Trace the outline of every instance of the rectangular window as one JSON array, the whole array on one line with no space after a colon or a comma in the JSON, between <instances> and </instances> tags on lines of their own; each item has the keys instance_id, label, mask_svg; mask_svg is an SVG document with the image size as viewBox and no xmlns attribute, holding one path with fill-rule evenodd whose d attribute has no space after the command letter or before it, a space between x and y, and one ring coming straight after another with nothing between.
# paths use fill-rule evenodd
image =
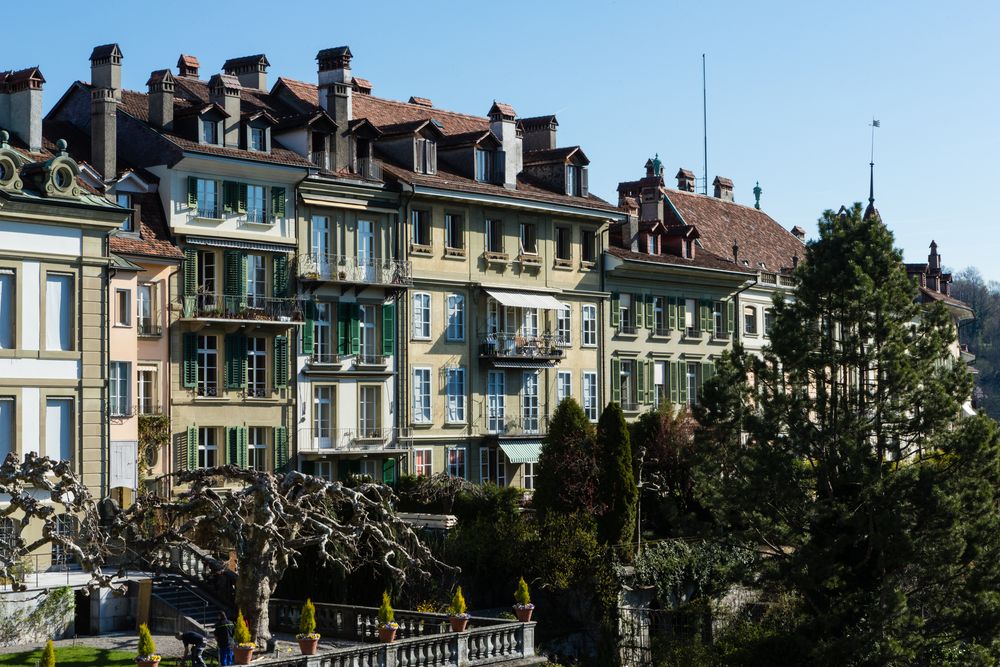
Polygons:
<instances>
[{"instance_id":1,"label":"rectangular window","mask_svg":"<svg viewBox=\"0 0 1000 667\"><path fill-rule=\"evenodd\" d=\"M654 331L655 335L669 335L667 317L666 298L662 296L655 296L653 300L654 326Z\"/></svg>"},{"instance_id":2,"label":"rectangular window","mask_svg":"<svg viewBox=\"0 0 1000 667\"><path fill-rule=\"evenodd\" d=\"M266 339L262 337L248 337L246 341L247 349L247 382L246 387L247 397L268 397L266 386L267 373L266 358Z\"/></svg>"},{"instance_id":3,"label":"rectangular window","mask_svg":"<svg viewBox=\"0 0 1000 667\"><path fill-rule=\"evenodd\" d=\"M62 514L55 517L54 530L55 534L67 539L72 537L76 530L77 522L74 516L67 514ZM53 541L51 548L51 560L53 564L61 565L65 565L73 561L73 557L70 551L62 543Z\"/></svg>"},{"instance_id":4,"label":"rectangular window","mask_svg":"<svg viewBox=\"0 0 1000 667\"><path fill-rule=\"evenodd\" d=\"M445 214L445 230L446 248L458 250L464 249L464 232L463 219L461 215L451 214Z\"/></svg>"},{"instance_id":5,"label":"rectangular window","mask_svg":"<svg viewBox=\"0 0 1000 667\"><path fill-rule=\"evenodd\" d=\"M535 481L535 463L531 462L522 464L522 478L523 488L527 490L533 490Z\"/></svg>"},{"instance_id":6,"label":"rectangular window","mask_svg":"<svg viewBox=\"0 0 1000 667\"><path fill-rule=\"evenodd\" d=\"M131 399L130 395L131 379L131 362L111 361L110 366L109 390L110 396L110 415L114 417L126 417L131 415Z\"/></svg>"},{"instance_id":7,"label":"rectangular window","mask_svg":"<svg viewBox=\"0 0 1000 667\"><path fill-rule=\"evenodd\" d=\"M267 274L265 260L264 256L259 254L246 254L246 284L245 289L247 297L247 303L250 308L263 308L265 303L267 286Z\"/></svg>"},{"instance_id":8,"label":"rectangular window","mask_svg":"<svg viewBox=\"0 0 1000 667\"><path fill-rule=\"evenodd\" d=\"M763 325L763 332L765 337L769 337L771 333L773 327L774 321L774 315L772 309L765 309L763 315L764 324Z\"/></svg>"},{"instance_id":9,"label":"rectangular window","mask_svg":"<svg viewBox=\"0 0 1000 667\"><path fill-rule=\"evenodd\" d=\"M431 336L431 295L427 293L413 293L413 332L412 337L417 340L430 340Z\"/></svg>"},{"instance_id":10,"label":"rectangular window","mask_svg":"<svg viewBox=\"0 0 1000 667\"><path fill-rule=\"evenodd\" d=\"M568 227L557 227L555 231L556 233L556 259L568 262L572 261L571 229Z\"/></svg>"},{"instance_id":11,"label":"rectangular window","mask_svg":"<svg viewBox=\"0 0 1000 667\"><path fill-rule=\"evenodd\" d=\"M579 167L574 165L566 165L566 194L573 196L579 196L580 192L580 184Z\"/></svg>"},{"instance_id":12,"label":"rectangular window","mask_svg":"<svg viewBox=\"0 0 1000 667\"><path fill-rule=\"evenodd\" d=\"M116 326L128 327L131 326L131 290L125 289L115 289L116 319Z\"/></svg>"},{"instance_id":13,"label":"rectangular window","mask_svg":"<svg viewBox=\"0 0 1000 667\"><path fill-rule=\"evenodd\" d=\"M216 274L216 256L214 251L198 251L197 259L198 289L199 293L206 295L214 295L216 292L217 281Z\"/></svg>"},{"instance_id":14,"label":"rectangular window","mask_svg":"<svg viewBox=\"0 0 1000 667\"><path fill-rule=\"evenodd\" d=\"M14 451L15 433L15 401L13 397L4 397L0 396L0 458L5 460L8 454Z\"/></svg>"},{"instance_id":15,"label":"rectangular window","mask_svg":"<svg viewBox=\"0 0 1000 667\"><path fill-rule=\"evenodd\" d=\"M74 279L72 275L48 274L46 278L46 350L54 350L69 351L74 349L73 340L73 323Z\"/></svg>"},{"instance_id":16,"label":"rectangular window","mask_svg":"<svg viewBox=\"0 0 1000 667\"><path fill-rule=\"evenodd\" d=\"M412 388L413 408L413 423L418 424L431 424L431 368L413 368L413 384Z\"/></svg>"},{"instance_id":17,"label":"rectangular window","mask_svg":"<svg viewBox=\"0 0 1000 667\"><path fill-rule=\"evenodd\" d=\"M594 231L590 230L583 230L581 233L581 258L584 263L594 263L596 256L596 237Z\"/></svg>"},{"instance_id":18,"label":"rectangular window","mask_svg":"<svg viewBox=\"0 0 1000 667\"><path fill-rule=\"evenodd\" d=\"M460 294L449 294L447 298L447 329L446 338L450 341L462 341L465 337L465 316L464 297Z\"/></svg>"},{"instance_id":19,"label":"rectangular window","mask_svg":"<svg viewBox=\"0 0 1000 667\"><path fill-rule=\"evenodd\" d=\"M0 269L0 349L5 350L14 349L15 345L16 282L14 270L8 269Z\"/></svg>"},{"instance_id":20,"label":"rectangular window","mask_svg":"<svg viewBox=\"0 0 1000 667\"><path fill-rule=\"evenodd\" d=\"M538 371L527 371L523 373L522 384L522 428L524 433L539 433L539 398L538 393L539 375Z\"/></svg>"},{"instance_id":21,"label":"rectangular window","mask_svg":"<svg viewBox=\"0 0 1000 667\"><path fill-rule=\"evenodd\" d=\"M382 427L381 396L382 387L377 385L362 385L360 389L358 423L360 438L375 439L383 437Z\"/></svg>"},{"instance_id":22,"label":"rectangular window","mask_svg":"<svg viewBox=\"0 0 1000 667\"><path fill-rule=\"evenodd\" d=\"M622 359L620 363L620 372L621 404L623 410L636 410L637 402L636 361L631 359Z\"/></svg>"},{"instance_id":23,"label":"rectangular window","mask_svg":"<svg viewBox=\"0 0 1000 667\"><path fill-rule=\"evenodd\" d=\"M583 334L582 345L585 347L597 347L597 308L593 305L584 305L582 308L582 328Z\"/></svg>"},{"instance_id":24,"label":"rectangular window","mask_svg":"<svg viewBox=\"0 0 1000 667\"><path fill-rule=\"evenodd\" d=\"M151 284L139 284L137 291L137 317L138 331L139 335L158 335L157 324L157 319L155 316L155 306L154 301L155 285Z\"/></svg>"},{"instance_id":25,"label":"rectangular window","mask_svg":"<svg viewBox=\"0 0 1000 667\"><path fill-rule=\"evenodd\" d=\"M715 301L713 304L713 336L716 338L725 338L727 334L725 322L725 304L720 301Z\"/></svg>"},{"instance_id":26,"label":"rectangular window","mask_svg":"<svg viewBox=\"0 0 1000 667\"><path fill-rule=\"evenodd\" d=\"M139 368L137 371L137 405L139 414L153 414L155 410L156 380L156 368Z\"/></svg>"},{"instance_id":27,"label":"rectangular window","mask_svg":"<svg viewBox=\"0 0 1000 667\"><path fill-rule=\"evenodd\" d=\"M658 254L657 250L658 244L657 245L658 237L652 234L647 236L647 254L654 256Z\"/></svg>"},{"instance_id":28,"label":"rectangular window","mask_svg":"<svg viewBox=\"0 0 1000 667\"><path fill-rule=\"evenodd\" d=\"M699 375L700 371L700 363L687 363L686 368L687 396L687 404L692 406L698 404Z\"/></svg>"},{"instance_id":29,"label":"rectangular window","mask_svg":"<svg viewBox=\"0 0 1000 667\"><path fill-rule=\"evenodd\" d=\"M654 376L653 380L654 390L653 401L655 408L668 401L667 393L668 389L666 384L667 372L667 362L663 361L655 361L653 367Z\"/></svg>"},{"instance_id":30,"label":"rectangular window","mask_svg":"<svg viewBox=\"0 0 1000 667\"><path fill-rule=\"evenodd\" d=\"M744 306L744 332L749 335L757 335L757 312L755 307L751 306Z\"/></svg>"},{"instance_id":31,"label":"rectangular window","mask_svg":"<svg viewBox=\"0 0 1000 667\"><path fill-rule=\"evenodd\" d=\"M261 152L266 151L266 129L262 128L250 127L250 146L251 150Z\"/></svg>"},{"instance_id":32,"label":"rectangular window","mask_svg":"<svg viewBox=\"0 0 1000 667\"><path fill-rule=\"evenodd\" d=\"M314 472L315 476L329 482L334 481L333 468L333 461L327 460L314 461Z\"/></svg>"},{"instance_id":33,"label":"rectangular window","mask_svg":"<svg viewBox=\"0 0 1000 667\"><path fill-rule=\"evenodd\" d=\"M488 252L502 254L504 253L504 244L502 224L502 220L494 219L486 219L486 248Z\"/></svg>"},{"instance_id":34,"label":"rectangular window","mask_svg":"<svg viewBox=\"0 0 1000 667\"><path fill-rule=\"evenodd\" d=\"M428 477L433 474L433 469L432 462L433 458L431 449L414 449L414 472L416 476L421 477L421 476Z\"/></svg>"},{"instance_id":35,"label":"rectangular window","mask_svg":"<svg viewBox=\"0 0 1000 667\"><path fill-rule=\"evenodd\" d=\"M487 381L487 428L490 433L497 434L505 432L506 428L505 413L505 371L489 371Z\"/></svg>"},{"instance_id":36,"label":"rectangular window","mask_svg":"<svg viewBox=\"0 0 1000 667\"><path fill-rule=\"evenodd\" d=\"M320 363L328 363L333 361L333 354L331 334L331 323L330 316L332 310L329 303L323 302L316 302L315 307L314 334L312 355L314 359Z\"/></svg>"},{"instance_id":37,"label":"rectangular window","mask_svg":"<svg viewBox=\"0 0 1000 667\"><path fill-rule=\"evenodd\" d=\"M217 219L220 217L218 203L218 183L214 180L198 178L196 187L198 207L197 213L198 217L213 219Z\"/></svg>"},{"instance_id":38,"label":"rectangular window","mask_svg":"<svg viewBox=\"0 0 1000 667\"><path fill-rule=\"evenodd\" d=\"M202 133L202 142L206 144L216 145L219 143L218 138L218 122L213 120L206 119L202 119L201 123Z\"/></svg>"},{"instance_id":39,"label":"rectangular window","mask_svg":"<svg viewBox=\"0 0 1000 667\"><path fill-rule=\"evenodd\" d=\"M561 402L566 398L571 397L572 375L570 371L558 371L557 376L556 388L557 392L557 403Z\"/></svg>"},{"instance_id":40,"label":"rectangular window","mask_svg":"<svg viewBox=\"0 0 1000 667\"><path fill-rule=\"evenodd\" d=\"M376 335L377 331L376 320L378 306L371 304L363 304L358 306L359 328L359 353L363 362L368 363L379 363L379 358L378 351L376 347Z\"/></svg>"},{"instance_id":41,"label":"rectangular window","mask_svg":"<svg viewBox=\"0 0 1000 667\"><path fill-rule=\"evenodd\" d=\"M335 446L334 438L335 410L334 387L326 385L316 385L313 391L313 428L314 444L317 449L329 449Z\"/></svg>"},{"instance_id":42,"label":"rectangular window","mask_svg":"<svg viewBox=\"0 0 1000 667\"><path fill-rule=\"evenodd\" d=\"M73 442L73 400L69 398L48 398L46 402L46 446L45 455L55 459L64 460L72 460L74 451Z\"/></svg>"},{"instance_id":43,"label":"rectangular window","mask_svg":"<svg viewBox=\"0 0 1000 667\"><path fill-rule=\"evenodd\" d=\"M247 449L247 468L262 471L267 471L267 434L270 429L266 427L249 427L247 435L248 436Z\"/></svg>"},{"instance_id":44,"label":"rectangular window","mask_svg":"<svg viewBox=\"0 0 1000 667\"><path fill-rule=\"evenodd\" d=\"M572 338L571 331L571 318L572 310L570 304L563 304L562 308L556 311L556 341L557 345L562 345L566 346L571 345Z\"/></svg>"},{"instance_id":45,"label":"rectangular window","mask_svg":"<svg viewBox=\"0 0 1000 667\"><path fill-rule=\"evenodd\" d=\"M584 411L589 421L594 422L598 421L598 384L596 372L584 372L582 376L583 380L582 384L583 402Z\"/></svg>"},{"instance_id":46,"label":"rectangular window","mask_svg":"<svg viewBox=\"0 0 1000 667\"><path fill-rule=\"evenodd\" d=\"M480 447L479 450L480 474L480 483L486 483L493 480L493 462L490 448L486 447Z\"/></svg>"},{"instance_id":47,"label":"rectangular window","mask_svg":"<svg viewBox=\"0 0 1000 667\"><path fill-rule=\"evenodd\" d=\"M436 143L432 140L418 138L416 141L416 150L414 172L423 173L431 174L436 172Z\"/></svg>"},{"instance_id":48,"label":"rectangular window","mask_svg":"<svg viewBox=\"0 0 1000 667\"><path fill-rule=\"evenodd\" d=\"M247 222L258 223L263 223L268 222L265 213L265 188L260 185L247 185L246 218Z\"/></svg>"},{"instance_id":49,"label":"rectangular window","mask_svg":"<svg viewBox=\"0 0 1000 667\"><path fill-rule=\"evenodd\" d=\"M624 333L635 333L635 314L633 306L633 298L631 294L621 294L619 298L619 332Z\"/></svg>"},{"instance_id":50,"label":"rectangular window","mask_svg":"<svg viewBox=\"0 0 1000 667\"><path fill-rule=\"evenodd\" d=\"M491 183L494 181L494 168L493 170L495 152L475 149L476 169L476 180L480 182Z\"/></svg>"},{"instance_id":51,"label":"rectangular window","mask_svg":"<svg viewBox=\"0 0 1000 667\"><path fill-rule=\"evenodd\" d=\"M697 310L698 304L696 300L692 299L684 299L684 321L686 334L690 336L696 335L698 331L697 324L698 320L697 315Z\"/></svg>"},{"instance_id":52,"label":"rectangular window","mask_svg":"<svg viewBox=\"0 0 1000 667\"><path fill-rule=\"evenodd\" d=\"M448 475L452 477L462 478L466 478L466 449L463 447L449 447L447 450L448 464Z\"/></svg>"},{"instance_id":53,"label":"rectangular window","mask_svg":"<svg viewBox=\"0 0 1000 667\"><path fill-rule=\"evenodd\" d=\"M218 365L217 344L217 336L198 335L197 340L197 382L196 391L199 396L217 396Z\"/></svg>"},{"instance_id":54,"label":"rectangular window","mask_svg":"<svg viewBox=\"0 0 1000 667\"><path fill-rule=\"evenodd\" d=\"M200 427L198 430L198 467L203 468L215 467L219 464L218 452L217 429L213 427Z\"/></svg>"},{"instance_id":55,"label":"rectangular window","mask_svg":"<svg viewBox=\"0 0 1000 667\"><path fill-rule=\"evenodd\" d=\"M537 238L536 225L533 223L520 223L520 252L523 254L537 254Z\"/></svg>"},{"instance_id":56,"label":"rectangular window","mask_svg":"<svg viewBox=\"0 0 1000 667\"><path fill-rule=\"evenodd\" d=\"M446 393L447 411L446 420L450 423L458 423L465 422L466 418L465 367L446 368Z\"/></svg>"},{"instance_id":57,"label":"rectangular window","mask_svg":"<svg viewBox=\"0 0 1000 667\"><path fill-rule=\"evenodd\" d=\"M431 245L430 212L423 210L414 209L411 213L412 233L412 241L414 245L430 247Z\"/></svg>"},{"instance_id":58,"label":"rectangular window","mask_svg":"<svg viewBox=\"0 0 1000 667\"><path fill-rule=\"evenodd\" d=\"M116 193L116 202L121 208L132 209L132 199L130 193ZM120 230L127 232L134 232L134 227L133 214L129 213L128 217L123 221Z\"/></svg>"}]
</instances>

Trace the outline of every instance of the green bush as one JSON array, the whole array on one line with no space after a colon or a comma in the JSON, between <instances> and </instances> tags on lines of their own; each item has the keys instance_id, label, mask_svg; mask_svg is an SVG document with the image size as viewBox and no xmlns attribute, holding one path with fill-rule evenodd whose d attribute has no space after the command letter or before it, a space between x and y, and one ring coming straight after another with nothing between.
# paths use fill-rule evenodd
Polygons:
<instances>
[{"instance_id":1,"label":"green bush","mask_svg":"<svg viewBox=\"0 0 1000 667\"><path fill-rule=\"evenodd\" d=\"M142 657L154 655L156 654L156 647L147 624L143 623L139 627L138 655Z\"/></svg>"},{"instance_id":2,"label":"green bush","mask_svg":"<svg viewBox=\"0 0 1000 667\"><path fill-rule=\"evenodd\" d=\"M55 667L56 665L54 644L52 640L48 640L43 651L39 665L42 667Z\"/></svg>"},{"instance_id":3,"label":"green bush","mask_svg":"<svg viewBox=\"0 0 1000 667\"><path fill-rule=\"evenodd\" d=\"M515 600L518 605L525 606L531 604L530 592L527 584L522 576L519 580L516 592L515 593Z\"/></svg>"},{"instance_id":4,"label":"green bush","mask_svg":"<svg viewBox=\"0 0 1000 667\"><path fill-rule=\"evenodd\" d=\"M459 586L456 591L452 599L449 611L453 616L461 616L467 613L467 606L463 595L461 586Z\"/></svg>"},{"instance_id":5,"label":"green bush","mask_svg":"<svg viewBox=\"0 0 1000 667\"><path fill-rule=\"evenodd\" d=\"M388 592L384 591L383 593L381 606L379 607L378 614L378 622L379 626L386 626L389 624L394 622L394 612Z\"/></svg>"},{"instance_id":6,"label":"green bush","mask_svg":"<svg viewBox=\"0 0 1000 667\"><path fill-rule=\"evenodd\" d=\"M237 646L244 647L247 645L252 645L252 640L248 626L241 610L238 610L234 633L234 640Z\"/></svg>"},{"instance_id":7,"label":"green bush","mask_svg":"<svg viewBox=\"0 0 1000 667\"><path fill-rule=\"evenodd\" d=\"M315 607L308 597L302 608L300 618L299 631L300 635L307 636L314 634L316 630L315 611Z\"/></svg>"}]
</instances>

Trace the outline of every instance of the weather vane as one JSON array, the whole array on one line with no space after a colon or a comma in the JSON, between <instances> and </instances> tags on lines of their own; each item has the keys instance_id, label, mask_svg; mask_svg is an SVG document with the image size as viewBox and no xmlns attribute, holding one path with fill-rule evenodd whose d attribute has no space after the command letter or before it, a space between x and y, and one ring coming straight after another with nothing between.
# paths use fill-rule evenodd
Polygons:
<instances>
[{"instance_id":1,"label":"weather vane","mask_svg":"<svg viewBox=\"0 0 1000 667\"><path fill-rule=\"evenodd\" d=\"M874 143L875 129L880 127L880 121L873 118L870 124L872 129L871 138L870 169L870 190L869 203L871 206L874 202L873 174L874 166Z\"/></svg>"}]
</instances>

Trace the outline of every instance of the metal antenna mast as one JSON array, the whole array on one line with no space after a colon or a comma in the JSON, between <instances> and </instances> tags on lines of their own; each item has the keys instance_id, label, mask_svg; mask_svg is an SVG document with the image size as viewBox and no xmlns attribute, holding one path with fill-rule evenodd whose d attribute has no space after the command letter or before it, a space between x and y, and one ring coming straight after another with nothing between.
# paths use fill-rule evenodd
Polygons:
<instances>
[{"instance_id":1,"label":"metal antenna mast","mask_svg":"<svg viewBox=\"0 0 1000 667\"><path fill-rule=\"evenodd\" d=\"M871 134L870 172L870 189L869 204L873 206L874 200L874 186L873 181L874 159L874 143L875 129L880 127L880 121L875 119L873 119L870 125L872 129Z\"/></svg>"},{"instance_id":2,"label":"metal antenna mast","mask_svg":"<svg viewBox=\"0 0 1000 667\"><path fill-rule=\"evenodd\" d=\"M704 171L703 194L707 195L708 176L707 159L708 152L707 151L707 91L706 64L705 53L702 54L703 64L703 128L704 150Z\"/></svg>"}]
</instances>

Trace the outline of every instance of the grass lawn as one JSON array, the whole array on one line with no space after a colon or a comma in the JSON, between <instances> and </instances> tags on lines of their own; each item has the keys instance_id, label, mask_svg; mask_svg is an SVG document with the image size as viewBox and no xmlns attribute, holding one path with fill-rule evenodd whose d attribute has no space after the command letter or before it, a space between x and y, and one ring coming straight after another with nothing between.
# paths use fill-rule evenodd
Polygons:
<instances>
[{"instance_id":1,"label":"grass lawn","mask_svg":"<svg viewBox=\"0 0 1000 667\"><path fill-rule=\"evenodd\" d=\"M81 646L74 647L56 647L56 662L58 667L96 667L135 666L135 653ZM9 667L35 667L37 660L41 658L42 648L32 651L7 654L0 654L0 666Z\"/></svg>"}]
</instances>

